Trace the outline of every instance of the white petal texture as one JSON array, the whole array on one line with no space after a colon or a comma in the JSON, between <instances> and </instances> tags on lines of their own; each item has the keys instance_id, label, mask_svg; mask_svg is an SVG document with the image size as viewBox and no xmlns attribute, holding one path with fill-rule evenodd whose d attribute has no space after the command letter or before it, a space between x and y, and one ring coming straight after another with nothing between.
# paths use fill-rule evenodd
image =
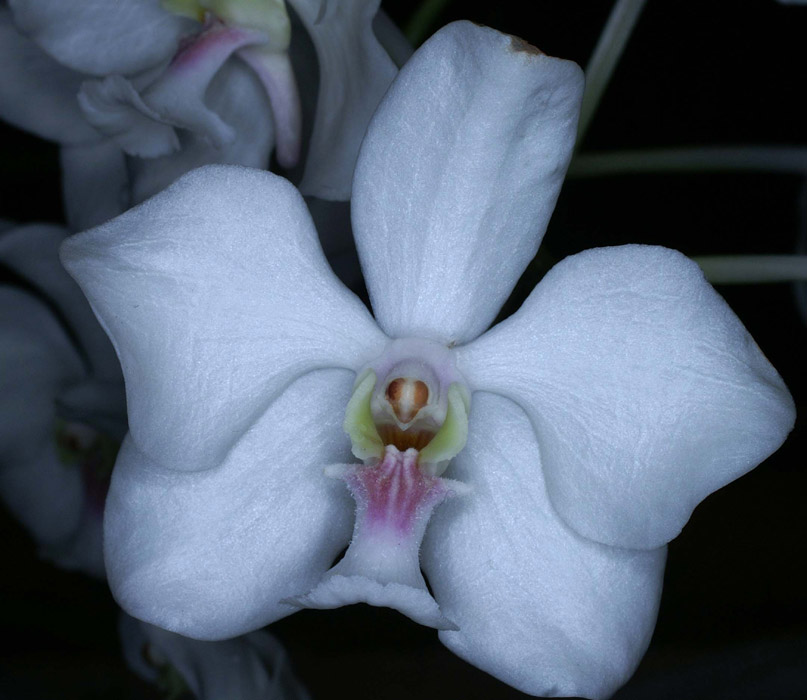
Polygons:
<instances>
[{"instance_id":1,"label":"white petal texture","mask_svg":"<svg viewBox=\"0 0 807 700\"><path fill-rule=\"evenodd\" d=\"M108 338L96 320L82 292L63 268L59 259L59 247L67 236L67 231L58 226L45 224L34 224L15 228L0 234L0 261L23 277L47 297L62 314L76 347L82 351L89 370L98 381L120 381L120 367Z\"/></svg>"},{"instance_id":2,"label":"white petal texture","mask_svg":"<svg viewBox=\"0 0 807 700\"><path fill-rule=\"evenodd\" d=\"M392 337L420 336L449 343L463 343L479 335L490 324L539 245L554 206L571 155L583 85L582 71L574 63L542 55L515 38L464 21L447 26L423 45L402 70L372 120L357 163L352 202L354 232L368 288L379 324Z\"/></svg>"},{"instance_id":3,"label":"white petal texture","mask_svg":"<svg viewBox=\"0 0 807 700\"><path fill-rule=\"evenodd\" d=\"M82 378L84 371L80 359L63 328L49 309L31 295L16 289L0 286L0 423L0 497L41 546L55 545L68 539L78 526L84 498L80 471L60 462L55 443L55 398L61 389Z\"/></svg>"},{"instance_id":4,"label":"white petal texture","mask_svg":"<svg viewBox=\"0 0 807 700\"><path fill-rule=\"evenodd\" d=\"M458 365L474 389L496 392L513 399L525 409L536 431L550 500L567 524L589 539L627 547L656 548L676 536L702 498L746 472L778 448L793 425L795 408L784 384L735 315L704 278L698 266L679 253L663 248L636 245L589 250L564 260L544 278L517 313L459 352Z\"/></svg>"},{"instance_id":5,"label":"white petal texture","mask_svg":"<svg viewBox=\"0 0 807 700\"><path fill-rule=\"evenodd\" d=\"M0 118L20 128L33 133L42 138L63 143L76 143L97 140L101 137L84 119L75 98L81 83L86 77L61 65L47 55L33 42L18 32L12 21L11 12L6 8L0 5Z\"/></svg>"},{"instance_id":6,"label":"white petal texture","mask_svg":"<svg viewBox=\"0 0 807 700\"><path fill-rule=\"evenodd\" d=\"M118 73L130 75L154 66L173 55L182 34L198 24L192 21L170 13L162 8L160 0L69 0L8 0L18 27L61 64L82 72L95 75Z\"/></svg>"},{"instance_id":7,"label":"white petal texture","mask_svg":"<svg viewBox=\"0 0 807 700\"><path fill-rule=\"evenodd\" d=\"M314 44L319 61L319 91L311 141L308 148L307 163L300 189L305 194L333 200L350 199L351 185L357 154L368 123L373 113L397 72L396 66L373 32L373 20L378 12L380 0L344 0L326 2L319 0L289 0L289 4L299 15Z\"/></svg>"},{"instance_id":8,"label":"white petal texture","mask_svg":"<svg viewBox=\"0 0 807 700\"><path fill-rule=\"evenodd\" d=\"M342 370L324 370L307 375L288 387L220 465L210 470L190 473L160 466L143 455L129 438L124 443L114 472L107 503L105 527L106 559L111 590L123 608L140 619L198 639L221 639L248 632L297 610L281 600L305 593L313 587L350 539L352 506L343 485L323 475L324 464L345 460L349 455L349 443L341 427L344 408L351 392L353 374Z\"/></svg>"},{"instance_id":9,"label":"white petal texture","mask_svg":"<svg viewBox=\"0 0 807 700\"><path fill-rule=\"evenodd\" d=\"M459 656L530 695L607 698L631 675L648 645L655 622L661 590L666 548L649 551L626 550L600 545L580 537L564 525L549 503L542 475L539 449L525 413L504 397L477 392L473 400L468 443L449 468L449 474L474 489L470 496L450 500L436 510L425 539L421 559L440 608L460 629L440 632L441 641Z\"/></svg>"},{"instance_id":10,"label":"white petal texture","mask_svg":"<svg viewBox=\"0 0 807 700\"><path fill-rule=\"evenodd\" d=\"M344 367L355 369L379 353L385 340L362 303L340 284L326 263L303 199L287 181L269 173L231 166L210 166L191 172L162 193L103 226L72 237L62 247L62 260L81 286L117 350L126 381L130 429L136 446L158 463L182 470L202 469L218 464L289 382L315 368Z\"/></svg>"}]
</instances>

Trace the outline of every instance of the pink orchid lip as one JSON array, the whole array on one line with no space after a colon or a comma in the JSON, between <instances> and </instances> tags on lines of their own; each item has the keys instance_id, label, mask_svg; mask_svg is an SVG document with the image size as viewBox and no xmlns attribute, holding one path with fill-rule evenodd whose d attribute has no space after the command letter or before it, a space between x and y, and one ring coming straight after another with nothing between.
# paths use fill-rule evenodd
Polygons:
<instances>
[{"instance_id":1,"label":"pink orchid lip","mask_svg":"<svg viewBox=\"0 0 807 700\"><path fill-rule=\"evenodd\" d=\"M465 493L468 489L467 485L423 473L418 462L419 452L411 448L403 452L389 444L381 461L370 465L335 465L327 469L327 474L345 481L356 502L357 510L353 538L344 558L325 574L319 584L306 595L286 601L298 607L327 608L361 602L394 608L419 623L439 629L457 629L456 625L444 616L429 592L419 566L419 549L430 517L435 507L448 497Z\"/></svg>"}]
</instances>

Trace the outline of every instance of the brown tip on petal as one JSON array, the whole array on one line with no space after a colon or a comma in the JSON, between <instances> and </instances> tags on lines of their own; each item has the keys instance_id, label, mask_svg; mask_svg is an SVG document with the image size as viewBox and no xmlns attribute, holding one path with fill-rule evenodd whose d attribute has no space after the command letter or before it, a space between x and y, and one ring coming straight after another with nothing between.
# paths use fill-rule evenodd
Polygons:
<instances>
[{"instance_id":1,"label":"brown tip on petal","mask_svg":"<svg viewBox=\"0 0 807 700\"><path fill-rule=\"evenodd\" d=\"M522 52L535 55L546 55L541 50L518 37L512 35L510 36L511 44L511 50L515 52Z\"/></svg>"}]
</instances>

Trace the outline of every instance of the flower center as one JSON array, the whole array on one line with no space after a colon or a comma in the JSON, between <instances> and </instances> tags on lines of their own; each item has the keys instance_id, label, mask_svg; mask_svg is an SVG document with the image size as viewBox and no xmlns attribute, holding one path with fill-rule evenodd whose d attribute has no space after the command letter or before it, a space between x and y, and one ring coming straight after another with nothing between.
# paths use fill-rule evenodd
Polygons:
<instances>
[{"instance_id":1,"label":"flower center","mask_svg":"<svg viewBox=\"0 0 807 700\"><path fill-rule=\"evenodd\" d=\"M352 442L354 456L366 461L382 460L387 446L393 446L402 453L410 449L418 450L421 467L431 474L441 474L449 460L461 450L466 440L470 391L456 368L452 352L439 344L419 339L394 340L383 354L360 372L347 408L344 426Z\"/></svg>"}]
</instances>

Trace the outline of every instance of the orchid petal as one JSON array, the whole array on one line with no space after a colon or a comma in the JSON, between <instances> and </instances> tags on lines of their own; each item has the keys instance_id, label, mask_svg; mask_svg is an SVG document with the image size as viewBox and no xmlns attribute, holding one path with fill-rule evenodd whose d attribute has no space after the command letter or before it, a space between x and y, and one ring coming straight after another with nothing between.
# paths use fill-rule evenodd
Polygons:
<instances>
[{"instance_id":1,"label":"orchid petal","mask_svg":"<svg viewBox=\"0 0 807 700\"><path fill-rule=\"evenodd\" d=\"M284 648L276 639L266 632L257 632L234 639L217 642L198 641L156 627L122 614L118 625L125 659L130 667L146 681L158 682L161 667L168 664L178 672L195 698L202 700L222 700L229 698L240 700L307 700L308 695L290 671L290 662ZM281 681L285 681L285 687L281 693Z\"/></svg>"},{"instance_id":2,"label":"orchid petal","mask_svg":"<svg viewBox=\"0 0 807 700\"><path fill-rule=\"evenodd\" d=\"M320 0L289 0L289 4L299 15L314 44L319 61L319 90L312 134L308 149L306 168L300 187L302 193L326 199L345 200L350 198L351 184L358 151L371 117L397 72L395 65L373 32L373 20L378 11L380 0L341 0L337 2L324 2Z\"/></svg>"},{"instance_id":3,"label":"orchid petal","mask_svg":"<svg viewBox=\"0 0 807 700\"><path fill-rule=\"evenodd\" d=\"M75 344L83 350L93 375L100 380L121 381L120 367L111 344L95 318L89 305L80 289L63 268L58 255L60 245L67 238L67 232L59 226L43 224L32 224L4 232L0 236L0 261L26 279L49 298L52 303L62 314L70 330Z\"/></svg>"},{"instance_id":4,"label":"orchid petal","mask_svg":"<svg viewBox=\"0 0 807 700\"><path fill-rule=\"evenodd\" d=\"M547 497L538 446L525 413L505 398L478 392L474 396L468 445L450 467L451 475L473 489L470 495L444 503L433 515L422 551L423 566L443 613L457 623L458 631L440 631L440 639L449 649L476 666L530 695L606 698L629 678L643 655L652 634L660 597L666 548L644 551L613 548L582 539L559 520Z\"/></svg>"},{"instance_id":5,"label":"orchid petal","mask_svg":"<svg viewBox=\"0 0 807 700\"><path fill-rule=\"evenodd\" d=\"M101 79L84 82L78 95L78 101L85 118L97 131L114 140L120 148L131 155L146 158L155 157L178 150L179 144L173 124L163 120L159 113L146 104L132 83L122 75L111 75Z\"/></svg>"},{"instance_id":6,"label":"orchid petal","mask_svg":"<svg viewBox=\"0 0 807 700\"><path fill-rule=\"evenodd\" d=\"M75 97L85 76L64 67L52 59L35 44L17 31L8 8L0 7L0 118L23 130L31 132L42 138L63 143L76 143L97 140L101 136L86 121L77 104Z\"/></svg>"},{"instance_id":7,"label":"orchid petal","mask_svg":"<svg viewBox=\"0 0 807 700\"><path fill-rule=\"evenodd\" d=\"M178 132L179 150L170 155L158 158L134 159L129 163L132 203L139 203L165 189L182 175L195 168L210 164L228 164L267 169L274 140L274 129L265 92L251 70L239 61L228 61L215 76L208 89L205 100L211 110L220 116L223 122L231 126L235 134L234 140L219 149L194 134L186 131ZM266 118L255 118L263 114Z\"/></svg>"},{"instance_id":8,"label":"orchid petal","mask_svg":"<svg viewBox=\"0 0 807 700\"><path fill-rule=\"evenodd\" d=\"M129 177L125 153L112 139L104 139L94 143L62 147L60 151L60 161L62 172L62 187L68 225L72 231L79 231L96 226L118 215L129 208Z\"/></svg>"},{"instance_id":9,"label":"orchid petal","mask_svg":"<svg viewBox=\"0 0 807 700\"><path fill-rule=\"evenodd\" d=\"M252 46L239 50L239 57L251 67L262 83L268 97L274 121L277 139L275 152L280 166L284 168L292 168L298 163L301 149L302 129L301 103L290 57L286 52L276 52L261 46Z\"/></svg>"},{"instance_id":10,"label":"orchid petal","mask_svg":"<svg viewBox=\"0 0 807 700\"><path fill-rule=\"evenodd\" d=\"M83 371L80 360L63 329L51 312L31 295L13 288L1 287L0 292L0 368L0 497L42 546L62 541L74 531L80 518L83 499L80 472L61 463L55 449L55 398L61 389L82 377Z\"/></svg>"},{"instance_id":11,"label":"orchid petal","mask_svg":"<svg viewBox=\"0 0 807 700\"><path fill-rule=\"evenodd\" d=\"M219 463L288 383L312 369L334 367L356 369L381 351L385 340L362 303L339 283L327 264L303 200L288 182L270 173L227 166L210 166L191 172L162 193L99 228L73 236L62 246L63 263L79 282L117 350L126 381L130 428L136 445L158 463L180 470L203 469Z\"/></svg>"},{"instance_id":12,"label":"orchid petal","mask_svg":"<svg viewBox=\"0 0 807 700\"><path fill-rule=\"evenodd\" d=\"M125 440L116 465L107 502L105 528L106 558L111 589L123 608L140 619L198 639L222 639L250 631L293 612L295 608L280 601L311 589L349 540L352 510L343 486L323 475L323 464L348 459L349 443L341 428L344 407L350 395L353 375L338 369L310 373L290 386L268 409L220 465L206 471L184 472L159 465L139 451L132 439Z\"/></svg>"},{"instance_id":13,"label":"orchid petal","mask_svg":"<svg viewBox=\"0 0 807 700\"><path fill-rule=\"evenodd\" d=\"M151 67L169 58L175 51L182 34L197 25L193 21L167 12L161 6L160 0L128 0L121 2L101 0L8 0L18 27L61 64L78 71L94 75L125 74L131 75Z\"/></svg>"},{"instance_id":14,"label":"orchid petal","mask_svg":"<svg viewBox=\"0 0 807 700\"><path fill-rule=\"evenodd\" d=\"M677 535L698 503L709 494L750 470L779 447L794 423L794 407L785 385L732 311L705 280L699 266L674 250L635 245L591 250L565 259L544 278L519 311L469 346L458 351L458 365L473 388L500 393L521 405L532 421L540 446L549 496L564 521L583 536L609 545L654 549Z\"/></svg>"},{"instance_id":15,"label":"orchid petal","mask_svg":"<svg viewBox=\"0 0 807 700\"><path fill-rule=\"evenodd\" d=\"M356 240L372 303L381 327L392 337L420 336L455 344L476 337L490 324L539 245L555 203L572 150L583 81L581 69L571 62L544 56L514 37L461 21L445 27L424 44L402 70L371 123L357 164L352 207Z\"/></svg>"}]
</instances>

